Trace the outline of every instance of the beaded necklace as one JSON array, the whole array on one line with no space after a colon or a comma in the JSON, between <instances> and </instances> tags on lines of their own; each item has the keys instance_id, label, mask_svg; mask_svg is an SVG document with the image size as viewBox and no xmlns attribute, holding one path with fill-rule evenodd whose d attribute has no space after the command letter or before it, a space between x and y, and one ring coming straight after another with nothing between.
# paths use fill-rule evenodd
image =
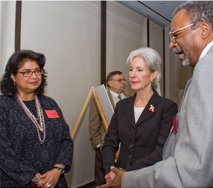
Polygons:
<instances>
[{"instance_id":1,"label":"beaded necklace","mask_svg":"<svg viewBox=\"0 0 213 188\"><path fill-rule=\"evenodd\" d=\"M37 96L36 95L35 93L35 103L37 114L39 121L38 123L38 121L35 117L30 111L19 96L20 95L16 94L16 97L15 97L18 103L19 104L26 114L31 120L34 124L37 130L38 138L40 143L43 144L45 140L46 136L46 131L44 118L43 111L42 111L40 103ZM42 134L43 132L43 139L41 139L40 131Z\"/></svg>"}]
</instances>

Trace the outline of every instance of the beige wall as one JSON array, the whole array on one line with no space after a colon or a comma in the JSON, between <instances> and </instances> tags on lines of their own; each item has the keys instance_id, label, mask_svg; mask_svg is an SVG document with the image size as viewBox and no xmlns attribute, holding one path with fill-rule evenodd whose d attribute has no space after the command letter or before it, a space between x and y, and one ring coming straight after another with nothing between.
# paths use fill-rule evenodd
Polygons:
<instances>
[{"instance_id":1,"label":"beige wall","mask_svg":"<svg viewBox=\"0 0 213 188\"><path fill-rule=\"evenodd\" d=\"M126 64L126 60L128 56L131 51L143 46L143 47L147 46L147 38L146 40L147 32L146 26L147 22L145 17L120 3L116 2L107 2L107 40L106 71L107 75L110 71L118 70L122 71L125 76L127 80L129 80L128 75L128 68ZM127 93L131 94L135 93L131 90L129 82L127 83Z\"/></svg>"},{"instance_id":2,"label":"beige wall","mask_svg":"<svg viewBox=\"0 0 213 188\"><path fill-rule=\"evenodd\" d=\"M14 47L15 33L15 16L16 2L14 1L0 1L0 73L1 75L4 71L6 63L10 55L14 52L15 46Z\"/></svg>"},{"instance_id":3,"label":"beige wall","mask_svg":"<svg viewBox=\"0 0 213 188\"><path fill-rule=\"evenodd\" d=\"M162 61L161 70L162 76L161 75L160 86L160 91L162 96L164 96L164 64L165 62L163 60L164 60L164 56L163 39L163 27L157 23L153 21L150 20L149 24L150 26L149 30L150 34L150 47L155 49L160 54Z\"/></svg>"}]
</instances>

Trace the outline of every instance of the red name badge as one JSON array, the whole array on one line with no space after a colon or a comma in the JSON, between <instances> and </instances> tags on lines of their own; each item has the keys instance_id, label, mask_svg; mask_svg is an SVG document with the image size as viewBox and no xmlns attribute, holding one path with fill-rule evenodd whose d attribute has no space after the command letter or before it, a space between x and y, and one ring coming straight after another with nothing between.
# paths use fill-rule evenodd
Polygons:
<instances>
[{"instance_id":1,"label":"red name badge","mask_svg":"<svg viewBox=\"0 0 213 188\"><path fill-rule=\"evenodd\" d=\"M176 115L173 119L173 131L175 135L178 131L178 116Z\"/></svg>"},{"instance_id":2,"label":"red name badge","mask_svg":"<svg viewBox=\"0 0 213 188\"><path fill-rule=\"evenodd\" d=\"M45 112L48 118L59 118L59 116L56 110L45 110Z\"/></svg>"}]
</instances>

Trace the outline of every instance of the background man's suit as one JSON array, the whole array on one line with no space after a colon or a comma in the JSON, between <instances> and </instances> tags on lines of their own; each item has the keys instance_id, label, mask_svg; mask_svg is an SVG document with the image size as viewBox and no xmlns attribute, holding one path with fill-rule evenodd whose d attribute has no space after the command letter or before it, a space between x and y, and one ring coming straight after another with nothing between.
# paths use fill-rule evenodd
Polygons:
<instances>
[{"instance_id":1,"label":"background man's suit","mask_svg":"<svg viewBox=\"0 0 213 188\"><path fill-rule=\"evenodd\" d=\"M103 123L99 114L94 98L91 101L90 107L89 118L89 124L90 140L93 147L96 152L95 168L96 168L95 172L95 176L99 178L95 178L97 182L95 183L98 185L100 185L104 183L105 179L104 180L105 172L103 166L103 161L102 157L101 148L102 147L104 142L104 138L106 134ZM116 104L114 103L112 95L110 92L110 90L107 90L108 95L113 108L114 109ZM129 95L125 94L126 97L129 97ZM98 144L100 146L97 148Z\"/></svg>"},{"instance_id":2,"label":"background man's suit","mask_svg":"<svg viewBox=\"0 0 213 188\"><path fill-rule=\"evenodd\" d=\"M211 47L207 54L198 61L195 67L192 78L188 83L186 87L184 96L178 114L178 131L175 135L174 129L167 141L164 150L164 161L162 161L153 166L135 171L125 173L122 179L122 187L175 187L179 188L184 187L213 187L213 78L213 47Z\"/></svg>"},{"instance_id":3,"label":"background man's suit","mask_svg":"<svg viewBox=\"0 0 213 188\"><path fill-rule=\"evenodd\" d=\"M106 134L106 132L97 108L94 98L91 100L90 107L89 118L90 126L89 124L90 140L92 145L94 149L95 149L97 145L101 143L102 145L100 146L103 146L104 140L104 138ZM112 98L111 94L109 90L107 90L107 93L108 95L113 108L114 110L115 106L115 105ZM98 127L100 131L96 131L98 130Z\"/></svg>"}]
</instances>

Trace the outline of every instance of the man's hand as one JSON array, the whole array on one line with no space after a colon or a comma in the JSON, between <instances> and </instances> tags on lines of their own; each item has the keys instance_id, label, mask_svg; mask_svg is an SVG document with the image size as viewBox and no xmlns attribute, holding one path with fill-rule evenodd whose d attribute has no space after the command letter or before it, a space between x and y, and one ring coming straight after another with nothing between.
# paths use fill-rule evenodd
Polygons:
<instances>
[{"instance_id":1,"label":"man's hand","mask_svg":"<svg viewBox=\"0 0 213 188\"><path fill-rule=\"evenodd\" d=\"M111 169L112 172L115 173L116 176L113 181L110 182L101 186L96 187L98 188L121 188L122 176L123 178L124 173L126 173L126 171L122 170L120 170L112 166Z\"/></svg>"}]
</instances>

